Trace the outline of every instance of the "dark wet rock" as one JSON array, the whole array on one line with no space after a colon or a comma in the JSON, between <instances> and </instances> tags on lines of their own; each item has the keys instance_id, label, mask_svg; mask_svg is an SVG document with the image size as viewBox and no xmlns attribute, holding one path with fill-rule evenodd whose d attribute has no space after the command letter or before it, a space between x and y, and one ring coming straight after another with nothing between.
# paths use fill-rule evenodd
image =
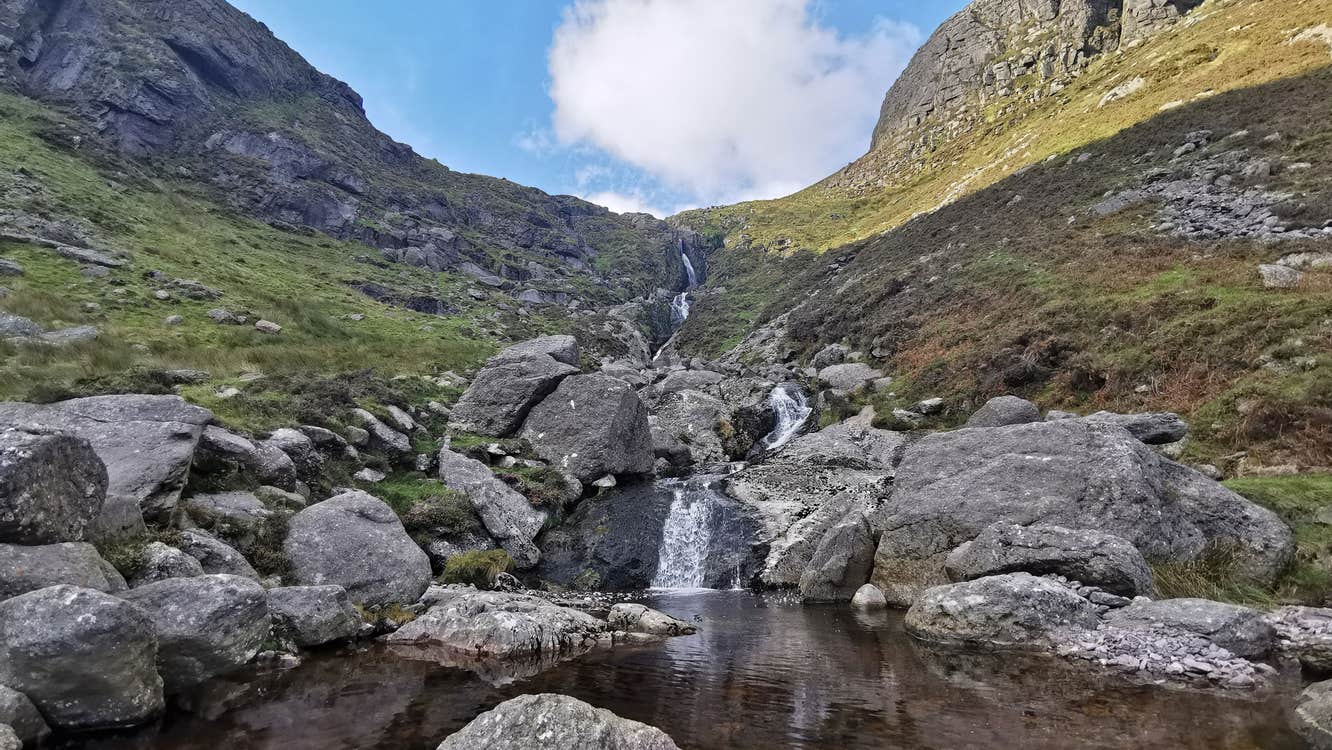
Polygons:
<instances>
[{"instance_id":1,"label":"dark wet rock","mask_svg":"<svg viewBox=\"0 0 1332 750\"><path fill-rule=\"evenodd\" d=\"M1013 573L927 589L906 613L905 625L911 635L926 641L984 648L1045 648L1057 641L1059 630L1094 630L1099 623L1095 606L1067 587L1055 582L1023 573Z\"/></svg>"},{"instance_id":2,"label":"dark wet rock","mask_svg":"<svg viewBox=\"0 0 1332 750\"><path fill-rule=\"evenodd\" d=\"M106 467L108 477L106 500L95 527L97 536L114 537L143 530L143 519L166 520L173 513L188 475L192 458L205 426L213 419L210 411L190 404L175 395L113 395L89 397L50 404L0 403L0 424L38 424L86 439Z\"/></svg>"},{"instance_id":3,"label":"dark wet rock","mask_svg":"<svg viewBox=\"0 0 1332 750\"><path fill-rule=\"evenodd\" d=\"M1039 408L1029 401L1015 396L1007 395L990 399L967 420L966 427L995 427L1041 421L1042 417Z\"/></svg>"},{"instance_id":4,"label":"dark wet rock","mask_svg":"<svg viewBox=\"0 0 1332 750\"><path fill-rule=\"evenodd\" d=\"M799 581L799 590L803 600L809 602L845 602L850 600L859 588L868 581L873 567L875 548L875 541L868 521L861 511L853 511L832 527L823 535Z\"/></svg>"},{"instance_id":5,"label":"dark wet rock","mask_svg":"<svg viewBox=\"0 0 1332 750\"><path fill-rule=\"evenodd\" d=\"M127 584L114 567L105 561L91 544L74 542L33 546L0 544L0 601L48 586L64 584L110 593L123 591Z\"/></svg>"},{"instance_id":6,"label":"dark wet rock","mask_svg":"<svg viewBox=\"0 0 1332 750\"><path fill-rule=\"evenodd\" d=\"M270 628L266 596L262 587L252 579L226 575L205 575L191 578L172 578L132 589L123 595L126 600L146 613L152 621L158 637L157 665L168 692L176 692L196 686L213 677L231 672L249 662L258 651Z\"/></svg>"},{"instance_id":7,"label":"dark wet rock","mask_svg":"<svg viewBox=\"0 0 1332 750\"><path fill-rule=\"evenodd\" d=\"M537 572L542 579L586 590L618 591L639 590L649 587L655 574L660 553L663 526L669 513L672 499L670 492L661 492L648 483L616 489L612 492L582 501L561 524L543 533L540 538L541 562Z\"/></svg>"},{"instance_id":8,"label":"dark wet rock","mask_svg":"<svg viewBox=\"0 0 1332 750\"><path fill-rule=\"evenodd\" d=\"M1247 607L1197 598L1178 598L1152 601L1140 600L1107 614L1107 622L1117 627L1129 629L1163 626L1200 635L1240 657L1249 658L1261 657L1270 652L1275 644L1276 635L1273 626L1263 618L1262 613Z\"/></svg>"},{"instance_id":9,"label":"dark wet rock","mask_svg":"<svg viewBox=\"0 0 1332 750\"><path fill-rule=\"evenodd\" d=\"M13 730L14 737L19 743L15 750L22 747L23 743L39 744L49 736L50 729L38 710L27 696L13 689L0 685L0 725L5 725Z\"/></svg>"},{"instance_id":10,"label":"dark wet rock","mask_svg":"<svg viewBox=\"0 0 1332 750\"><path fill-rule=\"evenodd\" d=\"M187 529L181 533L180 549L198 561L204 573L235 575L259 580L260 576L241 553L202 529Z\"/></svg>"},{"instance_id":11,"label":"dark wet rock","mask_svg":"<svg viewBox=\"0 0 1332 750\"><path fill-rule=\"evenodd\" d=\"M1153 445L1160 445L1177 442L1188 435L1188 426L1178 414L1165 413L1120 414L1109 412L1097 412L1082 419L1087 421L1115 425L1123 428L1140 441Z\"/></svg>"},{"instance_id":12,"label":"dark wet rock","mask_svg":"<svg viewBox=\"0 0 1332 750\"><path fill-rule=\"evenodd\" d=\"M448 589L452 594L432 606L427 612L385 638L391 644L424 646L455 654L498 658L568 651L603 638L609 632L607 623L578 610L553 604L543 599L527 595L496 592L483 592L467 588Z\"/></svg>"},{"instance_id":13,"label":"dark wet rock","mask_svg":"<svg viewBox=\"0 0 1332 750\"><path fill-rule=\"evenodd\" d=\"M1191 560L1218 544L1233 548L1241 572L1259 581L1271 581L1290 559L1293 544L1291 532L1279 518L1195 471L1165 459L1118 426L1077 420L1061 420L988 429L966 429L929 435L910 445L897 471L893 492L871 520L881 535L873 580L892 602L909 604L924 587L946 581L943 566L946 555L996 522L1095 529L1127 539L1149 560Z\"/></svg>"},{"instance_id":14,"label":"dark wet rock","mask_svg":"<svg viewBox=\"0 0 1332 750\"><path fill-rule=\"evenodd\" d=\"M0 683L23 693L35 704L50 725L57 729L86 729L137 725L160 713L164 707L162 681L156 670L157 640L153 623L143 611L116 596L68 585L58 585L27 593L0 603Z\"/></svg>"},{"instance_id":15,"label":"dark wet rock","mask_svg":"<svg viewBox=\"0 0 1332 750\"><path fill-rule=\"evenodd\" d=\"M551 395L533 408L523 426L522 436L531 443L539 456L561 470L586 483L607 475L641 475L651 473L654 465L653 446L646 407L631 387L622 381L600 374L570 376L563 380Z\"/></svg>"},{"instance_id":16,"label":"dark wet rock","mask_svg":"<svg viewBox=\"0 0 1332 750\"><path fill-rule=\"evenodd\" d=\"M1303 690L1299 697L1294 710L1294 728L1305 741L1311 750L1332 750L1332 680L1312 684Z\"/></svg>"},{"instance_id":17,"label":"dark wet rock","mask_svg":"<svg viewBox=\"0 0 1332 750\"><path fill-rule=\"evenodd\" d=\"M1151 570L1137 549L1120 537L1089 529L1072 530L1053 526L1025 527L1004 523L988 526L976 539L961 546L947 557L945 567L951 581L964 581L1002 573L1027 572L1036 575L1056 574L1127 597L1154 594Z\"/></svg>"},{"instance_id":18,"label":"dark wet rock","mask_svg":"<svg viewBox=\"0 0 1332 750\"><path fill-rule=\"evenodd\" d=\"M576 341L571 336L554 336L524 342L505 349L487 361L451 411L450 422L459 430L497 437L506 437L518 431L531 410L553 391L564 378L577 373L578 349Z\"/></svg>"},{"instance_id":19,"label":"dark wet rock","mask_svg":"<svg viewBox=\"0 0 1332 750\"><path fill-rule=\"evenodd\" d=\"M284 549L292 564L294 580L303 585L339 585L345 588L353 601L369 606L415 602L429 585L431 571L428 557L407 534L396 514L383 502L363 492L350 491L303 509L291 518Z\"/></svg>"},{"instance_id":20,"label":"dark wet rock","mask_svg":"<svg viewBox=\"0 0 1332 750\"><path fill-rule=\"evenodd\" d=\"M154 541L145 546L142 553L141 563L135 571L129 585L135 588L167 579L192 577L204 575L204 571L199 561L179 549L160 542Z\"/></svg>"},{"instance_id":21,"label":"dark wet rock","mask_svg":"<svg viewBox=\"0 0 1332 750\"><path fill-rule=\"evenodd\" d=\"M353 605L345 589L335 585L319 586L295 586L270 589L267 594L274 635L302 648L313 647L356 637L365 625L364 620Z\"/></svg>"},{"instance_id":22,"label":"dark wet rock","mask_svg":"<svg viewBox=\"0 0 1332 750\"><path fill-rule=\"evenodd\" d=\"M495 475L484 463L451 451L447 447L440 450L438 461L440 479L448 488L466 495L489 534L499 541L520 569L530 568L540 560L540 553L533 542L546 523L548 513L533 506L526 497L512 489Z\"/></svg>"},{"instance_id":23,"label":"dark wet rock","mask_svg":"<svg viewBox=\"0 0 1332 750\"><path fill-rule=\"evenodd\" d=\"M627 632L663 636L672 636L691 635L697 632L697 627L661 612L636 603L618 603L611 607L607 618L610 625L614 629Z\"/></svg>"},{"instance_id":24,"label":"dark wet rock","mask_svg":"<svg viewBox=\"0 0 1332 750\"><path fill-rule=\"evenodd\" d=\"M99 515L106 497L107 470L87 440L64 434L48 432L34 427L28 429L7 427L0 430L0 542L39 544L82 540Z\"/></svg>"},{"instance_id":25,"label":"dark wet rock","mask_svg":"<svg viewBox=\"0 0 1332 750\"><path fill-rule=\"evenodd\" d=\"M679 750L678 746L662 731L642 723L631 721L568 696L549 694L537 694L513 698L482 714L440 744L438 750L472 750L479 747L494 750L528 750L539 747L562 748L566 750Z\"/></svg>"}]
</instances>

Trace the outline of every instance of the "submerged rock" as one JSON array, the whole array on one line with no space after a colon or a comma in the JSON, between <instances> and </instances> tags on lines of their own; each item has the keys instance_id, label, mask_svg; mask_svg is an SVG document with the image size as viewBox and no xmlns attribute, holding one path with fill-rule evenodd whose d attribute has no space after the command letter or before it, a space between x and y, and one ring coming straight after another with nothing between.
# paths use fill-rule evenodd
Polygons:
<instances>
[{"instance_id":1,"label":"submerged rock","mask_svg":"<svg viewBox=\"0 0 1332 750\"><path fill-rule=\"evenodd\" d=\"M107 470L87 439L42 430L6 427L0 430L0 542L34 545L83 540L87 531L101 512L107 489Z\"/></svg>"},{"instance_id":2,"label":"submerged rock","mask_svg":"<svg viewBox=\"0 0 1332 750\"><path fill-rule=\"evenodd\" d=\"M6 599L53 585L65 584L113 594L126 589L126 582L115 568L103 559L93 545L78 542L33 546L0 544L0 600Z\"/></svg>"},{"instance_id":3,"label":"submerged rock","mask_svg":"<svg viewBox=\"0 0 1332 750\"><path fill-rule=\"evenodd\" d=\"M882 609L887 607L887 601L880 589L872 584L866 583L859 588L853 596L851 602L853 606L860 609L869 610Z\"/></svg>"},{"instance_id":4,"label":"submerged rock","mask_svg":"<svg viewBox=\"0 0 1332 750\"><path fill-rule=\"evenodd\" d=\"M932 642L988 648L1044 648L1055 644L1060 630L1094 630L1098 624L1097 610L1093 604L1062 584L1023 573L1014 573L930 588L908 610L905 620L907 631L915 637Z\"/></svg>"},{"instance_id":5,"label":"submerged rock","mask_svg":"<svg viewBox=\"0 0 1332 750\"><path fill-rule=\"evenodd\" d=\"M161 712L164 705L162 681L156 670L157 640L153 623L145 613L122 598L70 585L58 585L27 593L0 603L0 683L26 694L52 726L59 729L87 729L138 725Z\"/></svg>"},{"instance_id":6,"label":"submerged rock","mask_svg":"<svg viewBox=\"0 0 1332 750\"><path fill-rule=\"evenodd\" d=\"M1027 572L1037 575L1056 574L1127 597L1153 594L1154 589L1150 569L1137 549L1120 537L1088 529L1074 530L1051 526L1022 526L999 522L988 527L974 540L958 547L946 560L945 568L952 581L962 581L1011 572Z\"/></svg>"},{"instance_id":7,"label":"submerged rock","mask_svg":"<svg viewBox=\"0 0 1332 750\"><path fill-rule=\"evenodd\" d=\"M1179 598L1152 601L1140 600L1107 614L1107 623L1125 629L1162 626L1203 636L1240 657L1249 658L1261 657L1270 652L1275 643L1275 630L1260 612L1243 606L1195 598Z\"/></svg>"},{"instance_id":8,"label":"submerged rock","mask_svg":"<svg viewBox=\"0 0 1332 750\"><path fill-rule=\"evenodd\" d=\"M449 593L418 618L386 637L390 644L423 646L456 656L498 658L570 651L601 639L609 630L607 623L578 610L557 605L533 596L459 588L445 590Z\"/></svg>"},{"instance_id":9,"label":"submerged rock","mask_svg":"<svg viewBox=\"0 0 1332 750\"><path fill-rule=\"evenodd\" d=\"M698 631L695 626L661 612L636 603L620 603L612 606L608 615L608 621L612 628L626 632L665 636L693 635Z\"/></svg>"},{"instance_id":10,"label":"submerged rock","mask_svg":"<svg viewBox=\"0 0 1332 750\"><path fill-rule=\"evenodd\" d=\"M568 696L540 693L513 698L482 714L440 744L438 750L533 750L537 748L559 748L563 750L679 750L678 746L662 731L642 723L631 721Z\"/></svg>"}]
</instances>

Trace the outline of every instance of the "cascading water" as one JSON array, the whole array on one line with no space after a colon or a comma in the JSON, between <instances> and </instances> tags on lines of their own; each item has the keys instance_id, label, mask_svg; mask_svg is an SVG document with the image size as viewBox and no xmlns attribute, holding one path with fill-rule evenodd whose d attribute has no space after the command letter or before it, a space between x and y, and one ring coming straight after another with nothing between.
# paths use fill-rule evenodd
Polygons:
<instances>
[{"instance_id":1,"label":"cascading water","mask_svg":"<svg viewBox=\"0 0 1332 750\"><path fill-rule=\"evenodd\" d=\"M673 298L671 303L672 323L676 328L687 319L690 309L689 293L697 286L697 279L695 270L687 254L681 252L681 259L686 273L687 287Z\"/></svg>"},{"instance_id":2,"label":"cascading water","mask_svg":"<svg viewBox=\"0 0 1332 750\"><path fill-rule=\"evenodd\" d=\"M802 390L793 384L783 384L774 389L769 396L768 402L777 414L777 425L761 442L762 447L771 450L781 447L796 435L804 425L812 411Z\"/></svg>"},{"instance_id":3,"label":"cascading water","mask_svg":"<svg viewBox=\"0 0 1332 750\"><path fill-rule=\"evenodd\" d=\"M688 485L674 488L672 503L664 526L657 570L652 582L652 588L683 589L703 588L706 575L706 566L712 533L714 508L706 493Z\"/></svg>"}]
</instances>

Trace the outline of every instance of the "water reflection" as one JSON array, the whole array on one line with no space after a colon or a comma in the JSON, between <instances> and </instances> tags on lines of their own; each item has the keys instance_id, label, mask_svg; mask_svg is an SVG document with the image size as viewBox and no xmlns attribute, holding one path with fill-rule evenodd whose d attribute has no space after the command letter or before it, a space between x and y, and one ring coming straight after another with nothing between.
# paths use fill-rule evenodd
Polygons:
<instances>
[{"instance_id":1,"label":"water reflection","mask_svg":"<svg viewBox=\"0 0 1332 750\"><path fill-rule=\"evenodd\" d=\"M1302 747L1288 729L1280 694L1207 694L1134 685L1049 658L948 653L923 648L903 634L899 614L864 615L842 608L818 608L768 601L743 592L677 592L653 597L649 603L683 619L701 619L702 633L655 645L598 650L511 684L494 685L472 673L399 656L375 646L350 655L314 657L292 671L252 675L215 686L194 701L195 712L177 710L156 727L132 735L71 742L68 746L107 748L430 748L477 714L516 694L550 691L568 694L667 730L683 748L1103 748L1148 747L1230 749Z\"/></svg>"}]
</instances>

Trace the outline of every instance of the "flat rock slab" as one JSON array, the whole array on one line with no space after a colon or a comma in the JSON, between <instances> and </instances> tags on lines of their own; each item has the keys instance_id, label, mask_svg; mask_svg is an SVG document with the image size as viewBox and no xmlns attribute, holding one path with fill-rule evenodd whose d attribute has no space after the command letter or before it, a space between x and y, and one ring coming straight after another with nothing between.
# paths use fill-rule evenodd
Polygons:
<instances>
[{"instance_id":1,"label":"flat rock slab","mask_svg":"<svg viewBox=\"0 0 1332 750\"><path fill-rule=\"evenodd\" d=\"M946 572L953 581L962 581L1011 572L1026 572L1038 575L1056 574L1130 598L1139 595L1154 595L1152 576L1145 560L1134 546L1120 537L1089 529L1076 530L1053 526L1023 526L1002 523L989 526L974 540L959 547L945 561Z\"/></svg>"},{"instance_id":2,"label":"flat rock slab","mask_svg":"<svg viewBox=\"0 0 1332 750\"><path fill-rule=\"evenodd\" d=\"M538 748L558 748L562 750L680 750L671 738L659 729L620 717L611 712L567 696L552 694L536 694L513 698L482 714L440 744L438 750L534 750Z\"/></svg>"},{"instance_id":3,"label":"flat rock slab","mask_svg":"<svg viewBox=\"0 0 1332 750\"><path fill-rule=\"evenodd\" d=\"M611 627L605 622L578 610L553 604L539 597L498 592L484 592L462 588L446 590L448 595L415 620L385 638L389 644L427 646L445 653L492 658L520 657L571 651L607 637Z\"/></svg>"},{"instance_id":4,"label":"flat rock slab","mask_svg":"<svg viewBox=\"0 0 1332 750\"><path fill-rule=\"evenodd\" d=\"M1014 573L927 589L906 613L905 624L908 632L919 639L942 644L986 648L1046 648L1054 644L1060 633L1069 630L1094 630L1099 622L1095 606L1067 587L1053 581L1023 573Z\"/></svg>"},{"instance_id":5,"label":"flat rock slab","mask_svg":"<svg viewBox=\"0 0 1332 750\"><path fill-rule=\"evenodd\" d=\"M1247 607L1197 598L1178 598L1152 601L1140 600L1107 614L1107 622L1119 628L1145 628L1161 626L1201 635L1238 656L1246 658L1261 658L1274 647L1276 635L1273 626L1256 610Z\"/></svg>"}]
</instances>

